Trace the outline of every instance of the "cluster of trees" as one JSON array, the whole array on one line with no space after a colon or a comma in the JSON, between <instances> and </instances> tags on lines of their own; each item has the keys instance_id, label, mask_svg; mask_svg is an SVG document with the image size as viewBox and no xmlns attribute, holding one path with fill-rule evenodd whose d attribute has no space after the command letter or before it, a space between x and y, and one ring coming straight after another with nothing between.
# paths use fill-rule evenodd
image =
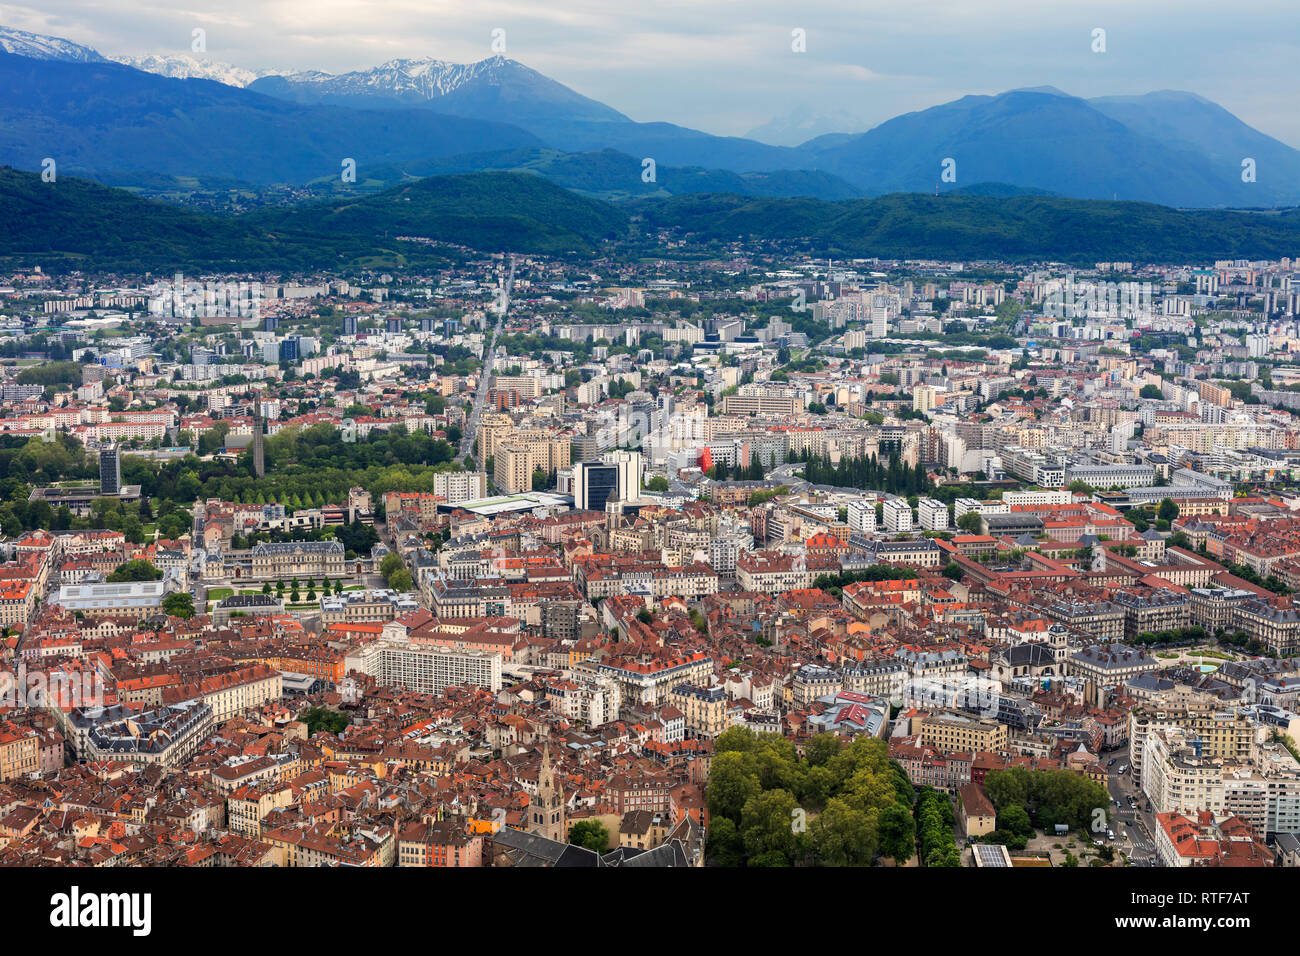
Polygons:
<instances>
[{"instance_id":1,"label":"cluster of trees","mask_svg":"<svg viewBox=\"0 0 1300 956\"><path fill-rule=\"evenodd\" d=\"M38 438L25 439L14 436L0 437L0 490L0 531L12 537L37 527L52 530L79 530L98 526L87 519L74 517L67 508L53 509L47 501L29 501L32 488L72 480L98 480L98 469L77 441L68 435L60 435L48 443Z\"/></svg>"},{"instance_id":2,"label":"cluster of trees","mask_svg":"<svg viewBox=\"0 0 1300 956\"><path fill-rule=\"evenodd\" d=\"M743 727L733 727L718 737L709 780L708 801L712 824L707 851L713 864L722 866L869 865L881 857L903 862L914 854L913 788L902 769L889 759L884 741L863 736L846 745L839 737L827 733L810 739L799 757L792 742L777 734L758 735Z\"/></svg>"},{"instance_id":3,"label":"cluster of trees","mask_svg":"<svg viewBox=\"0 0 1300 956\"><path fill-rule=\"evenodd\" d=\"M82 527L118 531L131 543L139 544L145 541L145 524L154 520L155 516L152 504L147 498L136 502L125 502L115 497L100 497L91 502L89 515L85 517L75 517L55 512L51 524L34 526L55 530L78 530ZM158 520L159 530L163 537L174 538L184 534L190 527L190 516L169 502L167 509ZM34 512L32 518L38 518Z\"/></svg>"},{"instance_id":4,"label":"cluster of trees","mask_svg":"<svg viewBox=\"0 0 1300 956\"><path fill-rule=\"evenodd\" d=\"M380 539L372 526L359 521L347 524L313 529L271 529L255 532L246 536L232 535L231 547L235 549L247 548L258 542L312 541L337 540L343 543L348 559L368 552Z\"/></svg>"},{"instance_id":5,"label":"cluster of trees","mask_svg":"<svg viewBox=\"0 0 1300 956\"><path fill-rule=\"evenodd\" d=\"M0 342L0 356L7 358L29 358L34 355L42 355L47 362L71 360L73 347L65 344L59 336L50 336L45 333L38 333L28 338L12 337Z\"/></svg>"},{"instance_id":6,"label":"cluster of trees","mask_svg":"<svg viewBox=\"0 0 1300 956\"><path fill-rule=\"evenodd\" d=\"M916 570L888 564L876 564L861 570L832 574L817 575L812 584L814 588L820 589L837 598L841 596L843 587L853 583L868 581L903 580L916 577Z\"/></svg>"},{"instance_id":7,"label":"cluster of trees","mask_svg":"<svg viewBox=\"0 0 1300 956\"><path fill-rule=\"evenodd\" d=\"M165 597L161 603L161 611L173 616L188 619L194 616L195 612L194 600L192 594L185 592L175 592Z\"/></svg>"},{"instance_id":8,"label":"cluster of trees","mask_svg":"<svg viewBox=\"0 0 1300 956\"><path fill-rule=\"evenodd\" d=\"M6 482L15 481L33 484L47 484L70 479L90 479L98 477L97 463L92 463L79 442L69 435L60 434L48 442L37 438L27 439L14 436L0 437L0 470Z\"/></svg>"},{"instance_id":9,"label":"cluster of trees","mask_svg":"<svg viewBox=\"0 0 1300 956\"><path fill-rule=\"evenodd\" d=\"M412 585L412 577L409 571L404 566L402 560L396 552L391 552L383 558L380 567L380 572L389 587L400 592L409 591Z\"/></svg>"},{"instance_id":10,"label":"cluster of trees","mask_svg":"<svg viewBox=\"0 0 1300 956\"><path fill-rule=\"evenodd\" d=\"M1160 501L1154 510L1149 505L1141 508L1131 508L1122 515L1140 532L1146 532L1153 524L1158 531L1168 531L1173 520L1179 516L1179 509L1176 503L1167 497Z\"/></svg>"},{"instance_id":11,"label":"cluster of trees","mask_svg":"<svg viewBox=\"0 0 1300 956\"><path fill-rule=\"evenodd\" d=\"M1027 810L1019 804L1010 804L996 814L996 829L987 835L985 839L988 843L1003 844L1013 851L1023 850L1035 832Z\"/></svg>"},{"instance_id":12,"label":"cluster of trees","mask_svg":"<svg viewBox=\"0 0 1300 956\"><path fill-rule=\"evenodd\" d=\"M434 345L430 350L431 354L440 355L444 358L443 374L468 375L476 373L482 366L482 361L467 347L460 345Z\"/></svg>"},{"instance_id":13,"label":"cluster of trees","mask_svg":"<svg viewBox=\"0 0 1300 956\"><path fill-rule=\"evenodd\" d=\"M319 706L309 708L298 718L306 723L309 736L323 730L329 733L336 734L341 733L350 724L350 717L343 713Z\"/></svg>"},{"instance_id":14,"label":"cluster of trees","mask_svg":"<svg viewBox=\"0 0 1300 956\"><path fill-rule=\"evenodd\" d=\"M1238 630L1230 634L1225 631L1218 633L1217 638L1218 642L1221 646L1235 648L1256 655L1264 653L1266 648L1262 642L1257 639L1251 637L1245 631Z\"/></svg>"},{"instance_id":15,"label":"cluster of trees","mask_svg":"<svg viewBox=\"0 0 1300 956\"><path fill-rule=\"evenodd\" d=\"M29 501L30 487L20 481L0 482L6 486L5 501L0 506L0 530L12 536L38 528L57 532L95 529L120 531L129 542L139 544L145 541L145 524L155 519L153 504L147 498L137 502L125 502L118 498L104 497L93 499L87 516L74 515L67 506L53 507L44 500ZM178 509L170 502L162 502L168 507L158 517L158 528L163 537L174 538L186 532L190 524L189 516L183 513L174 514Z\"/></svg>"},{"instance_id":16,"label":"cluster of trees","mask_svg":"<svg viewBox=\"0 0 1300 956\"><path fill-rule=\"evenodd\" d=\"M751 493L748 498L747 503L750 508L755 507L782 495L789 493L790 489L788 485L783 484L774 488L758 490Z\"/></svg>"},{"instance_id":17,"label":"cluster of trees","mask_svg":"<svg viewBox=\"0 0 1300 956\"><path fill-rule=\"evenodd\" d=\"M377 466L398 465L435 465L453 462L456 450L447 442L422 432L408 433L405 426L399 424L351 442L345 441L342 431L326 423L300 429L292 426L265 440L265 456L268 473L295 468L304 468L313 471L328 467L359 471Z\"/></svg>"},{"instance_id":18,"label":"cluster of trees","mask_svg":"<svg viewBox=\"0 0 1300 956\"><path fill-rule=\"evenodd\" d=\"M914 469L906 462L901 461L897 454L890 454L888 464L881 464L876 455L859 458L842 457L838 465L833 465L828 457L811 458L804 466L803 475L810 483L875 490L898 495L929 494L933 484L923 467Z\"/></svg>"},{"instance_id":19,"label":"cluster of trees","mask_svg":"<svg viewBox=\"0 0 1300 956\"><path fill-rule=\"evenodd\" d=\"M70 361L54 361L28 367L17 373L16 380L18 384L37 384L48 387L53 386L80 386L82 382L82 363Z\"/></svg>"},{"instance_id":20,"label":"cluster of trees","mask_svg":"<svg viewBox=\"0 0 1300 956\"><path fill-rule=\"evenodd\" d=\"M106 582L113 583L152 581L163 579L163 572L149 561L142 559L133 559L120 564L105 578Z\"/></svg>"},{"instance_id":21,"label":"cluster of trees","mask_svg":"<svg viewBox=\"0 0 1300 956\"><path fill-rule=\"evenodd\" d=\"M1047 831L1060 823L1073 828L1090 829L1098 819L1097 810L1104 814L1109 802L1105 788L1087 777L1067 770L1032 770L1017 767L990 772L985 778L985 789L998 814L1000 825L1005 813L1012 807L1022 807L1035 827Z\"/></svg>"},{"instance_id":22,"label":"cluster of trees","mask_svg":"<svg viewBox=\"0 0 1300 956\"><path fill-rule=\"evenodd\" d=\"M1266 578L1261 576L1247 565L1235 563L1227 563L1225 566L1230 573L1255 585L1282 595L1292 594L1292 590L1278 577L1271 575Z\"/></svg>"},{"instance_id":23,"label":"cluster of trees","mask_svg":"<svg viewBox=\"0 0 1300 956\"><path fill-rule=\"evenodd\" d=\"M568 841L572 845L578 845L599 853L603 853L609 849L609 834L607 829L598 819L579 820L570 827Z\"/></svg>"}]
</instances>

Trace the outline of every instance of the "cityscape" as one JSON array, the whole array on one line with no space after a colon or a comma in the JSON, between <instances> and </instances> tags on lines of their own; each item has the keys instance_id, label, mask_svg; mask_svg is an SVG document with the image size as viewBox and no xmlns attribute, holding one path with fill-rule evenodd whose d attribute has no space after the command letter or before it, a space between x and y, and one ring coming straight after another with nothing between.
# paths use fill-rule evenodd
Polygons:
<instances>
[{"instance_id":1,"label":"cityscape","mask_svg":"<svg viewBox=\"0 0 1300 956\"><path fill-rule=\"evenodd\" d=\"M484 26L480 61L394 60L374 70L282 68L211 51L204 19L177 52L132 52L70 6L45 33L28 10L0 6L0 77L9 101L0 152L0 865L38 868L691 868L699 871L868 866L903 881L943 869L1084 870L1098 892L1129 870L1123 902L1163 916L1167 887L1195 887L1206 927L1250 928L1220 875L1300 866L1300 193L1300 152L1193 94L1075 96L1037 85L938 105L863 129L759 126L748 139L630 118L511 59L503 34ZM1164 158L1106 168L1080 144L1035 145L1089 111L1115 144L1164 143ZM900 158L897 178L878 177L876 153L900 148L899 124L924 125L936 151ZM52 926L110 926L73 885L53 905ZM818 37L793 25L776 42L799 57ZM1106 31L1085 30L1079 56L1106 55ZM1015 110L1020 139L989 119Z\"/></svg>"}]
</instances>

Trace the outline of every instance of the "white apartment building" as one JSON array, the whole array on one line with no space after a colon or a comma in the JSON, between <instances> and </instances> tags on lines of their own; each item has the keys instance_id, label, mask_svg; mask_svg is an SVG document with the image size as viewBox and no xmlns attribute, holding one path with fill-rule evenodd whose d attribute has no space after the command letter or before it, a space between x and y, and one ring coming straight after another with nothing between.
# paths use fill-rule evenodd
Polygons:
<instances>
[{"instance_id":1,"label":"white apartment building","mask_svg":"<svg viewBox=\"0 0 1300 956\"><path fill-rule=\"evenodd\" d=\"M481 500L487 496L487 476L485 472L456 471L435 473L433 493L443 497L447 504L457 504L467 501Z\"/></svg>"},{"instance_id":2,"label":"white apartment building","mask_svg":"<svg viewBox=\"0 0 1300 956\"><path fill-rule=\"evenodd\" d=\"M1007 513L1012 506L1029 506L1034 507L1070 504L1073 499L1073 494L1065 489L1039 489L1035 490L1013 491L1004 492L1002 498L1003 509L1001 513Z\"/></svg>"},{"instance_id":3,"label":"white apartment building","mask_svg":"<svg viewBox=\"0 0 1300 956\"><path fill-rule=\"evenodd\" d=\"M957 519L967 513L973 512L985 516L1010 513L1010 504L1004 500L981 501L969 498L957 498L954 503L954 515Z\"/></svg>"},{"instance_id":4,"label":"white apartment building","mask_svg":"<svg viewBox=\"0 0 1300 956\"><path fill-rule=\"evenodd\" d=\"M380 684L401 687L422 693L439 694L451 687L469 683L497 692L502 686L500 653L469 650L452 650L444 648L380 640L354 651L345 657L345 671L357 671L375 678Z\"/></svg>"},{"instance_id":5,"label":"white apartment building","mask_svg":"<svg viewBox=\"0 0 1300 956\"><path fill-rule=\"evenodd\" d=\"M883 504L883 518L885 530L892 534L905 533L913 530L913 517L911 508L906 499L898 498L887 499Z\"/></svg>"},{"instance_id":6,"label":"white apartment building","mask_svg":"<svg viewBox=\"0 0 1300 956\"><path fill-rule=\"evenodd\" d=\"M1224 812L1224 788L1221 759L1202 756L1199 740L1190 738L1179 728L1157 728L1151 732L1146 741L1141 771L1141 788L1156 814L1174 812L1192 816L1205 809L1221 816Z\"/></svg>"},{"instance_id":7,"label":"white apartment building","mask_svg":"<svg viewBox=\"0 0 1300 956\"><path fill-rule=\"evenodd\" d=\"M865 497L850 501L847 507L847 521L850 527L854 531L870 534L876 532L876 505L877 501L875 497Z\"/></svg>"},{"instance_id":8,"label":"white apartment building","mask_svg":"<svg viewBox=\"0 0 1300 956\"><path fill-rule=\"evenodd\" d=\"M949 529L948 510L947 505L934 499L923 498L918 501L917 514L921 528L931 531L943 531Z\"/></svg>"},{"instance_id":9,"label":"white apartment building","mask_svg":"<svg viewBox=\"0 0 1300 956\"><path fill-rule=\"evenodd\" d=\"M735 574L737 562L741 554L754 550L754 541L752 535L745 533L735 533L719 537L711 537L709 544L709 564L720 574Z\"/></svg>"}]
</instances>

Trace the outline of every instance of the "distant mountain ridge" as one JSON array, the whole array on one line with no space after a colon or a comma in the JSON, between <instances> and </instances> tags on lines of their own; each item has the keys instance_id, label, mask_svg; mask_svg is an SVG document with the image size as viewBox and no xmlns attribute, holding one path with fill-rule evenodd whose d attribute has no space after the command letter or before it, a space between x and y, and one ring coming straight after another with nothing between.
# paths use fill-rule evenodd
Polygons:
<instances>
[{"instance_id":1,"label":"distant mountain ridge","mask_svg":"<svg viewBox=\"0 0 1300 956\"><path fill-rule=\"evenodd\" d=\"M919 112L899 116L863 134L823 145L808 143L814 168L824 169L873 192L946 190L972 182L1001 182L1080 198L1141 200L1172 206L1242 206L1291 205L1300 197L1300 153L1254 131L1218 107L1217 124L1205 140L1229 142L1228 148L1210 150L1207 143L1197 144L1184 121L1175 127L1178 136L1160 128L1161 101L1143 97L1099 104L1055 92L1020 90L991 96L970 96ZM1257 159L1259 174L1257 182L1241 181L1243 155ZM951 159L956 182L943 181L944 161ZM1194 99L1190 94L1178 94L1179 106Z\"/></svg>"},{"instance_id":2,"label":"distant mountain ridge","mask_svg":"<svg viewBox=\"0 0 1300 956\"><path fill-rule=\"evenodd\" d=\"M805 197L836 200L862 196L862 191L829 173L805 170L782 170L744 173L696 167L657 166L654 181L643 181L641 160L612 149L583 152L566 152L545 147L525 147L517 149L459 155L367 168L365 188L369 191L430 176L470 173L489 170L533 173L584 195L615 202L686 194L722 192L765 197ZM326 195L358 192L332 180L321 180L310 185Z\"/></svg>"},{"instance_id":3,"label":"distant mountain ridge","mask_svg":"<svg viewBox=\"0 0 1300 956\"><path fill-rule=\"evenodd\" d=\"M379 107L399 107L430 104L453 107L441 111L452 112L467 108L455 95L471 88L507 88L516 99L530 98L563 105L571 114L609 121L626 122L628 118L606 106L579 94L516 61L499 55L467 64L461 64L430 58L392 59L372 69L339 74L311 71L262 77L250 84L254 90L303 103Z\"/></svg>"},{"instance_id":4,"label":"distant mountain ridge","mask_svg":"<svg viewBox=\"0 0 1300 956\"><path fill-rule=\"evenodd\" d=\"M720 137L668 123L637 123L609 106L582 95L513 59L499 56L464 65L435 60L393 60L373 69L337 75L312 72L262 78L249 85L251 90L299 103L373 109L422 107L451 115L473 118L489 118L524 129L551 147L580 153L608 149L674 166L694 166L744 172L799 168L803 157L796 151L736 137Z\"/></svg>"},{"instance_id":5,"label":"distant mountain ridge","mask_svg":"<svg viewBox=\"0 0 1300 956\"><path fill-rule=\"evenodd\" d=\"M536 138L515 126L424 111L379 111L303 106L204 79L169 79L110 62L89 63L40 60L0 53L0 163L28 169L40 168L44 156L66 169L144 171L183 176L214 176L256 183L301 183L320 176L342 176L344 160L354 159L358 167L469 151L541 145Z\"/></svg>"},{"instance_id":6,"label":"distant mountain ridge","mask_svg":"<svg viewBox=\"0 0 1300 956\"><path fill-rule=\"evenodd\" d=\"M501 55L465 65L431 58L393 59L372 69L336 74L316 71L258 73L185 55L118 58L160 86L101 72L108 64L96 51L69 41L0 27L0 55L29 65L0 67L0 161L31 169L45 156L72 155L73 168L116 175L151 172L219 180L301 183L329 175L342 155L327 163L327 140L344 145L334 149L369 165L431 161L446 157L490 156L529 146L589 157L584 161L535 163L533 169L589 194L637 198L645 194L638 180L621 187L607 178L613 165L589 158L610 151L673 171L677 182L715 183L726 191L808 189L814 198L945 192L994 182L1026 194L1143 201L1178 207L1267 208L1300 204L1300 151L1248 126L1228 111L1194 94L1173 91L1082 99L1050 86L1027 87L989 96L970 96L888 120L863 133L826 133L791 147L710 134L664 122L634 122L622 113ZM797 112L754 129L771 139L792 142L803 124L814 134L818 121ZM315 126L297 112L278 136L267 127L272 101L314 111ZM128 149L128 136L149 135L150 150ZM108 110L97 93L115 96L117 111ZM194 148L206 133L217 150ZM430 119L439 116L469 123L459 127ZM48 88L76 93L56 101ZM573 178L584 168L594 178L585 183ZM246 95L244 99L225 97L221 89ZM216 89L194 86L209 80Z\"/></svg>"}]
</instances>

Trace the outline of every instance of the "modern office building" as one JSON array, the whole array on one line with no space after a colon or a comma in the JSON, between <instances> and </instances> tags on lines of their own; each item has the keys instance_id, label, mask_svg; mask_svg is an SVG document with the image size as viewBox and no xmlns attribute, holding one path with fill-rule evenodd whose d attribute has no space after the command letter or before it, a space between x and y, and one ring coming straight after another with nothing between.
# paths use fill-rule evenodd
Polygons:
<instances>
[{"instance_id":1,"label":"modern office building","mask_svg":"<svg viewBox=\"0 0 1300 956\"><path fill-rule=\"evenodd\" d=\"M117 496L121 491L122 487L120 446L112 444L101 449L99 457L100 463L100 495L105 496Z\"/></svg>"},{"instance_id":2,"label":"modern office building","mask_svg":"<svg viewBox=\"0 0 1300 956\"><path fill-rule=\"evenodd\" d=\"M572 485L575 509L603 511L607 503L619 501L619 467L612 464L583 462L574 465Z\"/></svg>"}]
</instances>

